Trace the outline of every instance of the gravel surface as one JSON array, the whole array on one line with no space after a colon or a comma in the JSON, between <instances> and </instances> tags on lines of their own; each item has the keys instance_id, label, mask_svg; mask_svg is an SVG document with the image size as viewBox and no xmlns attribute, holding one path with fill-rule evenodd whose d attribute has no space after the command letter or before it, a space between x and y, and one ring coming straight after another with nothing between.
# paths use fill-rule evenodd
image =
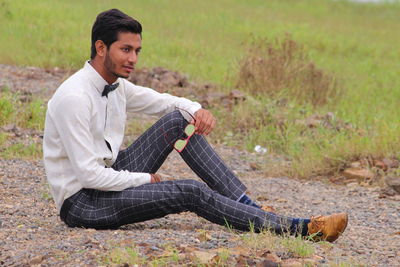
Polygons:
<instances>
[{"instance_id":1,"label":"gravel surface","mask_svg":"<svg viewBox=\"0 0 400 267\"><path fill-rule=\"evenodd\" d=\"M54 204L49 194L42 161L5 160L0 158L0 266L27 266L31 265L52 266L97 266L101 257L117 244L144 243L155 251L167 244L188 245L206 250L221 247L235 247L238 235L223 227L212 224L191 213L184 213L146 222L124 226L117 230L70 229L59 218ZM322 257L321 265L328 265L343 262L373 266L400 266L400 195L380 198L380 187L362 187L353 183L346 186L333 184L322 180L303 181L282 177L269 177L263 172L250 167L265 160L275 160L231 148L219 146L216 149L248 187L248 194L262 204L272 206L281 214L302 217L344 211L349 213L349 224L345 234L332 245L324 243L315 243L316 254ZM18 86L24 90L34 93L43 93L43 88L54 88L66 75L60 71L46 71L35 68L22 68L0 65L0 87L6 84L13 90L18 90ZM173 152L159 172L164 179L197 179L191 170L186 166L177 153ZM204 229L210 234L209 240L200 240L199 233ZM29 83L23 81L30 78Z\"/></svg>"},{"instance_id":2,"label":"gravel surface","mask_svg":"<svg viewBox=\"0 0 400 267\"><path fill-rule=\"evenodd\" d=\"M74 265L96 264L100 254L105 252L114 243L119 244L128 240L136 243L143 242L157 246L168 243L188 245L204 249L211 249L219 247L230 247L235 245L235 235L223 227L212 224L190 213L168 216L164 218L125 226L118 230L98 231L87 229L70 229L60 221L53 203L49 196L42 161L32 162L17 160L0 160L0 216L2 223L0 234L0 265L8 266L28 264L37 257L41 258L43 266L70 264ZM258 160L256 156L232 149L219 147L218 151L228 162L248 186L250 196L263 204L272 205L280 214L308 217L312 215L344 211L349 213L350 220L346 233L331 246L324 244L314 244L317 254L325 259L327 263L338 262L350 262L381 266L399 266L400 224L400 196L379 199L379 188L365 188L353 185L349 187L332 185L318 181L300 181L283 177L279 178L266 177L260 172L250 170L249 163ZM178 155L173 153L160 171L164 179L195 178L191 170L187 168ZM199 242L199 229L206 229L213 238L207 241Z\"/></svg>"}]
</instances>

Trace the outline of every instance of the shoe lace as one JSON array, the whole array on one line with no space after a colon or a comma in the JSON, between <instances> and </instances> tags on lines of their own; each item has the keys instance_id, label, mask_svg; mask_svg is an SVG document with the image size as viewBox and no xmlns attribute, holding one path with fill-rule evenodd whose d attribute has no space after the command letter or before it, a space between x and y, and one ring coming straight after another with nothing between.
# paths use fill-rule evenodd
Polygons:
<instances>
[{"instance_id":1,"label":"shoe lace","mask_svg":"<svg viewBox=\"0 0 400 267\"><path fill-rule=\"evenodd\" d=\"M316 232L320 232L319 233L318 235L322 235L321 229L323 228L325 221L319 219L324 216L320 215L318 216L312 216L310 221L311 223L311 228L315 230Z\"/></svg>"}]
</instances>

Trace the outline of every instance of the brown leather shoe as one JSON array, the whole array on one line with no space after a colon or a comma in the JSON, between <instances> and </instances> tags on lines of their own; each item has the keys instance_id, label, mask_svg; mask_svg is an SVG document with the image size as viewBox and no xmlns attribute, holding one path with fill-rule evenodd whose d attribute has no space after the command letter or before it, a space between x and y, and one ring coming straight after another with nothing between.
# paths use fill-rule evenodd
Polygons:
<instances>
[{"instance_id":1,"label":"brown leather shoe","mask_svg":"<svg viewBox=\"0 0 400 267\"><path fill-rule=\"evenodd\" d=\"M311 217L311 221L308 225L308 232L310 236L311 234L311 239L315 241L322 241L320 240L326 241L333 242L343 233L347 226L348 220L348 215L345 213L337 213L327 216L323 216Z\"/></svg>"}]
</instances>

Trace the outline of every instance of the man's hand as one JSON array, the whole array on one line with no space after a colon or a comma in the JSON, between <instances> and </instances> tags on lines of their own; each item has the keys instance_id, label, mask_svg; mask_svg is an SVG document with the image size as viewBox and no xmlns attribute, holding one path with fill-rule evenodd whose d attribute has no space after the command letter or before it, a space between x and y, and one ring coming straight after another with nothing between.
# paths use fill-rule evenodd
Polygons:
<instances>
[{"instance_id":1,"label":"man's hand","mask_svg":"<svg viewBox=\"0 0 400 267\"><path fill-rule=\"evenodd\" d=\"M196 130L196 134L204 135L208 135L213 129L214 128L216 123L216 119L214 117L209 111L204 109L200 109L194 114L195 118L195 121L193 120L190 122L195 125Z\"/></svg>"},{"instance_id":2,"label":"man's hand","mask_svg":"<svg viewBox=\"0 0 400 267\"><path fill-rule=\"evenodd\" d=\"M161 176L158 174L150 174L151 176L151 183L156 183L161 182Z\"/></svg>"}]
</instances>

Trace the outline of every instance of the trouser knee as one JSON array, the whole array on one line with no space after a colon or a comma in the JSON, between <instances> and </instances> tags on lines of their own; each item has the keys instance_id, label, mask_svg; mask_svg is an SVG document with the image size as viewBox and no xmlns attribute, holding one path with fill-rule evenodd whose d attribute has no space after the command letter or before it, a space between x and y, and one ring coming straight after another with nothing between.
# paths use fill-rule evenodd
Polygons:
<instances>
[{"instance_id":1,"label":"trouser knee","mask_svg":"<svg viewBox=\"0 0 400 267\"><path fill-rule=\"evenodd\" d=\"M205 183L194 180L183 180L185 181L180 181L177 185L180 189L185 197L185 203L190 203L194 205L198 204L202 195L208 190L210 190L206 184Z\"/></svg>"},{"instance_id":2,"label":"trouser knee","mask_svg":"<svg viewBox=\"0 0 400 267\"><path fill-rule=\"evenodd\" d=\"M156 124L158 129L161 129L162 133L164 136L167 142L173 142L178 139L183 137L184 133L183 129L185 128L188 123L184 117L182 115L179 110L175 110L175 111L169 113L162 117Z\"/></svg>"},{"instance_id":3,"label":"trouser knee","mask_svg":"<svg viewBox=\"0 0 400 267\"><path fill-rule=\"evenodd\" d=\"M188 124L188 123L179 110L175 110L175 111L169 113L162 117L161 119L171 127L183 127Z\"/></svg>"}]
</instances>

